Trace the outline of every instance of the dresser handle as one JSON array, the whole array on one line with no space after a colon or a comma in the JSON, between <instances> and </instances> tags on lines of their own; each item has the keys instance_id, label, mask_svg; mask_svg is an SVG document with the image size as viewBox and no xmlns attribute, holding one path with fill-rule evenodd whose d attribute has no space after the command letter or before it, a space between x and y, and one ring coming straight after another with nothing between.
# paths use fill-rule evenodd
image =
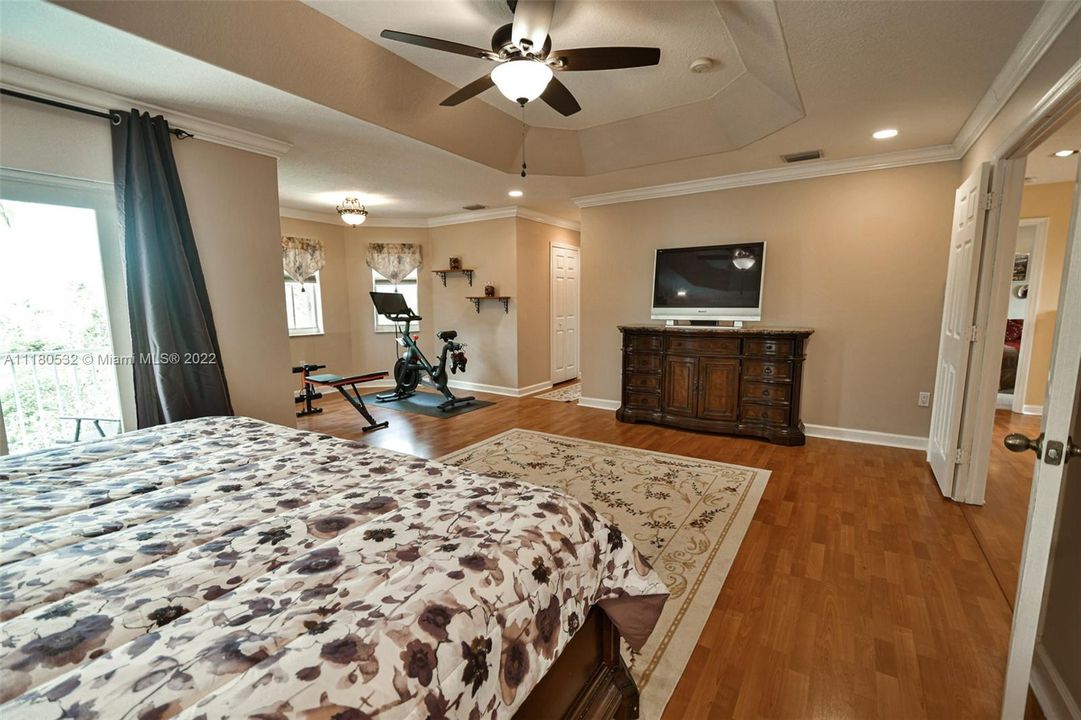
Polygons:
<instances>
[{"instance_id":1,"label":"dresser handle","mask_svg":"<svg viewBox=\"0 0 1081 720\"><path fill-rule=\"evenodd\" d=\"M767 388L762 391L762 396L765 397L769 397L771 391Z\"/></svg>"},{"instance_id":2,"label":"dresser handle","mask_svg":"<svg viewBox=\"0 0 1081 720\"><path fill-rule=\"evenodd\" d=\"M774 344L770 343L764 346L766 351L769 352L773 352L776 350L776 346Z\"/></svg>"},{"instance_id":3,"label":"dresser handle","mask_svg":"<svg viewBox=\"0 0 1081 720\"><path fill-rule=\"evenodd\" d=\"M763 368L763 374L766 375L772 375L773 371L772 367L767 366Z\"/></svg>"}]
</instances>

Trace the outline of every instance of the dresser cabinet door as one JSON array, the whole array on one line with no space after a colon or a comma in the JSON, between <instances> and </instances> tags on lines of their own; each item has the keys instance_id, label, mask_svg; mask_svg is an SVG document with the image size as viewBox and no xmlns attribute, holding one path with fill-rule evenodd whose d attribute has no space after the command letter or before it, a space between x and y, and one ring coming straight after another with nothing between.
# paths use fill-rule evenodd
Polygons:
<instances>
[{"instance_id":1,"label":"dresser cabinet door","mask_svg":"<svg viewBox=\"0 0 1081 720\"><path fill-rule=\"evenodd\" d=\"M663 398L663 410L671 414L691 416L695 416L698 373L698 358L670 356L665 359Z\"/></svg>"},{"instance_id":2,"label":"dresser cabinet door","mask_svg":"<svg viewBox=\"0 0 1081 720\"><path fill-rule=\"evenodd\" d=\"M738 419L739 403L739 389L740 361L735 359L702 358L700 362L699 402L698 416L706 419L734 421Z\"/></svg>"}]
</instances>

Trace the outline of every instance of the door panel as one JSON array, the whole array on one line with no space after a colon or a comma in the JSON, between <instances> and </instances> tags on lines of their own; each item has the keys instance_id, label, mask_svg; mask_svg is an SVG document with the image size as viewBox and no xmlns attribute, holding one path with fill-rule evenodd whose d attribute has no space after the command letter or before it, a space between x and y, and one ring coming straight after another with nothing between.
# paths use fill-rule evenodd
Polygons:
<instances>
[{"instance_id":1,"label":"door panel","mask_svg":"<svg viewBox=\"0 0 1081 720\"><path fill-rule=\"evenodd\" d=\"M717 420L730 420L735 421L738 417L738 411L740 360L705 358L700 361L700 378L699 417Z\"/></svg>"},{"instance_id":2,"label":"door panel","mask_svg":"<svg viewBox=\"0 0 1081 720\"><path fill-rule=\"evenodd\" d=\"M551 380L555 383L576 378L579 372L578 363L578 353L579 253L578 249L551 246Z\"/></svg>"},{"instance_id":3,"label":"door panel","mask_svg":"<svg viewBox=\"0 0 1081 720\"><path fill-rule=\"evenodd\" d=\"M944 496L953 497L955 464L958 450L966 375L971 347L977 288L984 234L990 166L986 162L956 190L937 369L928 450L928 461Z\"/></svg>"},{"instance_id":4,"label":"door panel","mask_svg":"<svg viewBox=\"0 0 1081 720\"><path fill-rule=\"evenodd\" d=\"M666 358L665 377L663 395L663 409L669 413L679 415L694 416L696 412L696 395L698 371L698 360L693 358L675 356Z\"/></svg>"},{"instance_id":5,"label":"door panel","mask_svg":"<svg viewBox=\"0 0 1081 720\"><path fill-rule=\"evenodd\" d=\"M1076 186L1058 307L1064 311L1058 312L1046 400L1044 404L1042 457L1035 465L1012 626L1001 717L1005 720L1022 717L1032 674L1032 663L1041 615L1045 617L1044 636L1068 633L1076 628L1079 595L1076 580L1078 551L1074 541L1081 518L1073 516L1077 503L1060 508L1064 495L1064 479L1069 475L1072 483L1081 482L1081 455L1071 458L1065 453L1070 443L1081 444L1081 324L1069 309L1081 308L1081 173L1080 167ZM1045 643L1045 649L1051 656L1056 643Z\"/></svg>"}]
</instances>

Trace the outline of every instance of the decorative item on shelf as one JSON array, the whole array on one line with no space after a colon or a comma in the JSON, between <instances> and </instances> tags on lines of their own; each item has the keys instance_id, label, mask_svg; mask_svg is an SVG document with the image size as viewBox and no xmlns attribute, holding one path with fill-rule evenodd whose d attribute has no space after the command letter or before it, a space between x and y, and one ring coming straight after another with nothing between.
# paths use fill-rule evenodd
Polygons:
<instances>
[{"instance_id":1,"label":"decorative item on shelf","mask_svg":"<svg viewBox=\"0 0 1081 720\"><path fill-rule=\"evenodd\" d=\"M491 298L496 296L496 290L494 286L490 283L486 283L484 287L484 293L485 297Z\"/></svg>"},{"instance_id":2,"label":"decorative item on shelf","mask_svg":"<svg viewBox=\"0 0 1081 720\"><path fill-rule=\"evenodd\" d=\"M282 236L281 241L283 256L283 268L286 275L295 282L301 284L301 292L305 291L304 284L312 280L316 273L325 266L325 255L322 242L314 239L288 236Z\"/></svg>"},{"instance_id":3,"label":"decorative item on shelf","mask_svg":"<svg viewBox=\"0 0 1081 720\"><path fill-rule=\"evenodd\" d=\"M357 226L364 223L368 214L365 208L357 198L346 198L341 205L337 206L336 209L343 221L351 226Z\"/></svg>"},{"instance_id":4,"label":"decorative item on shelf","mask_svg":"<svg viewBox=\"0 0 1081 720\"><path fill-rule=\"evenodd\" d=\"M374 270L388 280L396 285L400 283L412 272L420 267L422 261L421 246L416 244L400 243L369 243L366 261L367 266Z\"/></svg>"},{"instance_id":5,"label":"decorative item on shelf","mask_svg":"<svg viewBox=\"0 0 1081 720\"><path fill-rule=\"evenodd\" d=\"M460 257L453 256L449 258L449 269L455 271L462 271L462 262Z\"/></svg>"},{"instance_id":6,"label":"decorative item on shelf","mask_svg":"<svg viewBox=\"0 0 1081 720\"><path fill-rule=\"evenodd\" d=\"M468 296L465 298L473 303L476 311L479 315L481 302L490 300L500 302L503 306L505 314L509 314L509 303L510 297L506 296L484 295L486 296Z\"/></svg>"}]
</instances>

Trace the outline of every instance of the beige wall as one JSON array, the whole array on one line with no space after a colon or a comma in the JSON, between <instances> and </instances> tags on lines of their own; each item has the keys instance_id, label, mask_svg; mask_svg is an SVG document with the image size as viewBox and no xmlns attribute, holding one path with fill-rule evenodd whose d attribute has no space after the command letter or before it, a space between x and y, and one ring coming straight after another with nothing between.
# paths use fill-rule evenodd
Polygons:
<instances>
[{"instance_id":1,"label":"beige wall","mask_svg":"<svg viewBox=\"0 0 1081 720\"><path fill-rule=\"evenodd\" d=\"M917 406L918 392L933 390L954 190L959 180L959 164L952 162L854 174L582 209L582 366L583 396L611 400L620 398L620 324L649 322L654 252L655 248L750 241L768 242L762 324L810 326L817 330L809 342L803 394L803 416L805 423L927 437L930 409Z\"/></svg>"},{"instance_id":2,"label":"beige wall","mask_svg":"<svg viewBox=\"0 0 1081 720\"><path fill-rule=\"evenodd\" d=\"M468 345L466 352L469 361L466 374L452 377L461 381L510 388L519 388L517 363L518 347L518 321L520 310L517 281L516 218L507 218L438 227L429 230L428 269L446 267L450 256L461 257L464 268L475 268L473 288L469 286L464 276L449 276L446 289L438 279L432 283L433 316L436 326L428 330L456 329L462 342ZM465 297L471 295L483 295L483 287L488 281L495 286L497 295L511 296L509 312L505 314L502 305L493 301L482 302L479 314Z\"/></svg>"},{"instance_id":3,"label":"beige wall","mask_svg":"<svg viewBox=\"0 0 1081 720\"><path fill-rule=\"evenodd\" d=\"M363 227L344 230L347 286L353 372L365 372L381 370L392 371L397 352L393 333L377 333L374 329L374 310L369 293L372 289L371 269L366 265L368 243L412 243L422 245L422 266L418 275L420 307L414 309L422 318L419 334L421 350L431 359L434 346L434 319L432 315L432 279L428 232L426 228L390 228Z\"/></svg>"},{"instance_id":4,"label":"beige wall","mask_svg":"<svg viewBox=\"0 0 1081 720\"><path fill-rule=\"evenodd\" d=\"M1048 218L1048 231L1042 266L1035 328L1025 328L1025 332L1033 332L1033 345L1029 368L1025 404L1042 406L1045 400L1050 361L1065 254L1065 250L1074 193L1074 182L1027 185L1022 193L1021 218Z\"/></svg>"},{"instance_id":5,"label":"beige wall","mask_svg":"<svg viewBox=\"0 0 1081 720\"><path fill-rule=\"evenodd\" d=\"M174 141L173 143L218 332L229 389L236 413L289 425L295 424L290 397L289 354L285 334L285 309L282 301L276 163L274 159L197 140ZM0 102L0 166L109 183L113 182L109 122L6 98Z\"/></svg>"},{"instance_id":6,"label":"beige wall","mask_svg":"<svg viewBox=\"0 0 1081 720\"><path fill-rule=\"evenodd\" d=\"M550 249L553 243L577 247L581 244L579 232L529 220L518 218L516 228L518 295L518 387L527 387L549 382L551 378L551 350Z\"/></svg>"},{"instance_id":7,"label":"beige wall","mask_svg":"<svg viewBox=\"0 0 1081 720\"><path fill-rule=\"evenodd\" d=\"M516 389L550 381L549 314L549 248L552 241L577 246L579 233L516 217L431 228L349 228L335 224L281 218L282 233L322 239L327 250L327 264L321 274L325 335L289 339L292 363L319 362L338 373L391 369L396 353L393 333L375 333L370 297L370 270L366 265L367 244L374 242L421 244L424 262L419 275L420 307L416 309L422 317L419 345L433 363L442 345L434 337L438 330L457 329L471 359L466 374L451 377L454 381ZM446 288L431 270L448 266L451 255L461 257L465 267L475 268L473 287L460 275L449 275ZM482 295L484 282L495 283L498 294L512 296L507 314L497 302L483 302L479 315L465 296Z\"/></svg>"},{"instance_id":8,"label":"beige wall","mask_svg":"<svg viewBox=\"0 0 1081 720\"><path fill-rule=\"evenodd\" d=\"M278 208L277 169L276 159L197 140L173 141L178 169L190 214L216 326L228 386L235 413L286 425L295 425L283 289Z\"/></svg>"},{"instance_id":9,"label":"beige wall","mask_svg":"<svg viewBox=\"0 0 1081 720\"><path fill-rule=\"evenodd\" d=\"M325 267L320 271L320 299L323 317L323 333L319 335L289 337L290 358L293 365L308 363L327 365L325 372L344 374L353 371L351 331L346 265L345 232L347 226L287 218L283 217L281 221L281 235L309 238L323 242L326 261ZM299 378L294 377L295 384L299 384Z\"/></svg>"}]
</instances>

